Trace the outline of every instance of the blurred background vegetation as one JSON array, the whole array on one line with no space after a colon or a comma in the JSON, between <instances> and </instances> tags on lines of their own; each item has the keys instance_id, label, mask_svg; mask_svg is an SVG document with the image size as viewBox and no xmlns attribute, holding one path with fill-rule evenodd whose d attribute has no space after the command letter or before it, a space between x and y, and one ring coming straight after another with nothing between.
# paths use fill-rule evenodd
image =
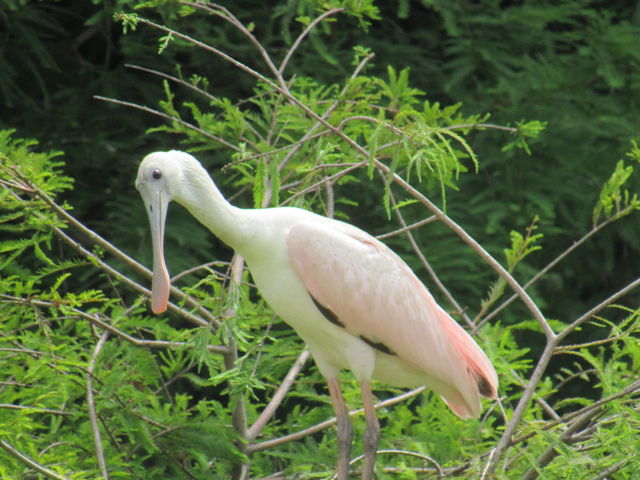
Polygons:
<instances>
[{"instance_id":1,"label":"blurred background vegetation","mask_svg":"<svg viewBox=\"0 0 640 480\"><path fill-rule=\"evenodd\" d=\"M488 114L487 123L515 126L523 120L544 122L546 129L525 148L509 148L510 133L473 131L466 137L479 157L480 171L460 176L456 188L447 189L447 212L500 261L513 229L523 233L534 222L543 248L520 263L515 276L524 282L593 228L593 211L603 184L640 135L640 2L583 0L547 1L400 0L379 2L379 19L362 26L362 19L344 16L337 22L325 22L312 32L288 67L287 73L327 84L339 82L351 73L354 46L368 46L375 54L366 74L387 79L390 65L398 72L409 66L411 87L422 90L429 102L460 106L464 116ZM159 31L140 27L126 35L113 14L132 10L139 0L75 0L53 1L0 0L0 129L16 129L15 137L38 139L41 150L63 151L64 173L75 180L58 198L72 206L74 215L135 258L151 263L146 214L132 183L140 159L151 151L194 146L181 135L156 128L167 122L147 112L95 99L95 95L118 98L157 109L167 95L161 78L132 65L188 78L195 74L202 77L200 85L212 94L238 102L254 95L255 81L220 59L184 45L159 51ZM562 268L548 273L529 291L548 318L569 321L637 277L640 265L640 225L634 215L616 222L563 261ZM496 276L469 250L460 247L448 229L437 226L415 231L416 239L441 279L472 315ZM315 0L258 2L239 0L224 2L276 58L284 56L301 29L297 17L317 15ZM231 25L202 16L181 17L173 2L157 2L161 6L143 11L146 16L201 38L250 65L261 65L260 55ZM167 255L172 273L208 261L228 256L228 250L188 218L173 213L168 230ZM340 215L374 235L390 230L379 194L364 180L350 197L356 203L340 205ZM230 188L237 177L215 171L231 161L228 149L205 151L207 167ZM111 289L108 277L86 268L70 279L86 288ZM516 324L531 315L516 303L498 317L503 325ZM406 240L396 237L387 242L413 266L421 265ZM532 349L531 359L544 347L544 340L522 329L517 345ZM180 96L176 109L196 95L187 88L172 87ZM575 395L593 398L592 383L580 382ZM408 221L421 220L425 211L403 208ZM549 373L560 372L568 363L583 361L574 358L554 363ZM573 340L586 342L597 336L587 327ZM629 179L629 191L640 191L638 175ZM426 193L439 200L438 186L424 186ZM640 298L636 292L625 303L637 306ZM235 203L252 206L248 195Z\"/></svg>"},{"instance_id":2,"label":"blurred background vegetation","mask_svg":"<svg viewBox=\"0 0 640 480\"><path fill-rule=\"evenodd\" d=\"M479 134L471 141L481 160L480 174L461 177L460 194L451 190L450 214L499 257L511 229L523 230L537 215L539 229L545 234L543 252L528 259L530 271L536 271L591 228L593 208L600 186L640 133L640 2L563 1L472 1L403 0L380 2L380 18L363 31L352 18L342 18L339 29L329 22L313 32L289 68L291 73L308 76L330 84L347 74L354 45L369 46L376 55L370 75L386 76L386 67L411 68L411 85L424 91L429 101L461 105L465 114L490 113L490 123L513 125L523 119L547 122L547 129L531 146L531 154L519 149L504 150L504 136ZM76 187L65 195L79 217L140 258L145 217L131 184L138 161L148 152L179 146L180 138L163 133L149 134L145 131L163 121L147 113L93 99L94 94L119 98L154 107L164 95L161 81L156 76L126 67L136 65L175 74L178 64L186 77L194 72L209 79L209 92L235 101L252 95L252 79L197 49L169 49L158 56L158 32L143 28L127 36L113 19L114 11L130 9L137 1L49 1L5 0L1 3L0 90L2 128L16 128L18 136L38 139L43 148L65 151L66 171L76 182ZM567 260L562 275L552 272L534 288L542 293L536 299L554 298L544 309L551 318L574 315L611 288L624 284L637 272L640 226L630 219L609 230ZM242 21L255 24L255 34L270 52L284 54L298 31L295 17L313 14L313 1L275 2L233 1L227 4ZM419 238L442 277L461 298L476 298L483 293L491 274L474 266L463 253L449 249L445 231L442 239L429 230L429 238ZM251 64L259 63L258 52L240 38L231 25L201 17L190 18L187 31ZM169 254L179 269L212 255L211 242L201 238L190 245L181 245ZM347 211L354 223L376 234L381 230L373 218L382 205L363 196L358 207ZM175 9L168 5L149 14L163 14L161 20L172 26L181 23ZM215 161L219 166L230 160L225 152ZM185 237L174 229L176 240Z\"/></svg>"}]
</instances>

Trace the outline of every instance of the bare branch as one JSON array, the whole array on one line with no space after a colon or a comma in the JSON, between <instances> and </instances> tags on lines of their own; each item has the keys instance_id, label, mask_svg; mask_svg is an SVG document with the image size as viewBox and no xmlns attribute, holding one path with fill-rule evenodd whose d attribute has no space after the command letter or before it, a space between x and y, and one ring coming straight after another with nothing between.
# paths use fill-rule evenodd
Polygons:
<instances>
[{"instance_id":1,"label":"bare branch","mask_svg":"<svg viewBox=\"0 0 640 480\"><path fill-rule=\"evenodd\" d=\"M252 442L257 438L264 427L275 413L293 384L298 374L310 357L309 350L303 350L294 363L267 405L252 426L247 430L246 438L248 442Z\"/></svg>"},{"instance_id":2,"label":"bare branch","mask_svg":"<svg viewBox=\"0 0 640 480\"><path fill-rule=\"evenodd\" d=\"M73 413L61 410L49 409L45 408L22 405L8 404L4 403L0 403L0 409L30 411L55 415L68 416L74 415Z\"/></svg>"},{"instance_id":3,"label":"bare branch","mask_svg":"<svg viewBox=\"0 0 640 480\"><path fill-rule=\"evenodd\" d=\"M93 391L93 373L95 369L97 359L108 338L109 332L105 331L101 336L95 348L91 358L87 373L87 406L90 423L93 435L98 465L102 476L105 480L109 480L109 476L104 455L104 450L102 446L101 436L98 424Z\"/></svg>"},{"instance_id":4,"label":"bare branch","mask_svg":"<svg viewBox=\"0 0 640 480\"><path fill-rule=\"evenodd\" d=\"M387 450L378 450L375 455L386 455L390 454L408 456L416 458L433 465L437 474L437 478L443 478L443 472L442 468L436 460L428 456L415 452L393 449ZM360 455L350 461L350 465L352 465L364 458L364 455ZM336 478L335 476L332 478Z\"/></svg>"},{"instance_id":5,"label":"bare branch","mask_svg":"<svg viewBox=\"0 0 640 480\"><path fill-rule=\"evenodd\" d=\"M207 2L199 2L181 1L182 4L188 5L211 13L221 18L235 26L241 33L247 37L260 53L270 70L278 80L280 84L284 84L284 80L281 74L281 70L277 69L266 49L263 46L255 37L247 27L225 7L218 4Z\"/></svg>"},{"instance_id":6,"label":"bare branch","mask_svg":"<svg viewBox=\"0 0 640 480\"><path fill-rule=\"evenodd\" d=\"M171 81L190 89L206 97L211 101L216 101L217 97L200 88L193 84L178 77L170 75L160 71L153 69L136 65L130 64L125 64L125 67L130 69L137 70L164 78ZM155 111L151 112L152 113L157 113ZM175 119L174 116L170 118ZM134 107L138 109L138 106ZM143 107L143 111L146 107ZM132 105L126 105L129 106L134 106Z\"/></svg>"},{"instance_id":7,"label":"bare branch","mask_svg":"<svg viewBox=\"0 0 640 480\"><path fill-rule=\"evenodd\" d=\"M419 247L412 233L408 228L402 212L398 208L394 208L394 212L397 217L399 222L405 230L405 235L409 241L414 251L432 280L438 288L445 296L449 302L454 308L457 314L463 318L470 329L475 329L475 324L469 317L464 310L446 287L441 281ZM397 207L397 202L393 193L390 190L390 195L391 201L394 207ZM429 218L435 218L435 215Z\"/></svg>"},{"instance_id":8,"label":"bare branch","mask_svg":"<svg viewBox=\"0 0 640 480\"><path fill-rule=\"evenodd\" d=\"M399 229L376 236L377 239L380 240L386 239L398 235L403 234L420 227L437 221L436 215L432 215L424 219Z\"/></svg>"},{"instance_id":9,"label":"bare branch","mask_svg":"<svg viewBox=\"0 0 640 480\"><path fill-rule=\"evenodd\" d=\"M237 399L232 412L232 418L233 426L240 440L236 444L241 453L245 451L247 432L247 416L244 396ZM244 268L244 259L236 252L231 263L231 281L228 288L236 288L240 285ZM228 351L224 356L224 363L227 370L235 369L238 358L237 346L234 341L230 340L228 346ZM236 480L244 480L248 474L248 464L241 463L234 466L234 473L233 475ZM230 320L236 316L236 312L230 308L225 311L225 317Z\"/></svg>"},{"instance_id":10,"label":"bare branch","mask_svg":"<svg viewBox=\"0 0 640 480\"><path fill-rule=\"evenodd\" d=\"M231 262L223 261L213 261L195 266L185 270L175 275L171 279L171 284L181 279L186 276L193 274L200 270L214 271L217 279L226 279L229 277L225 274L222 274L212 269L212 267L217 266L224 266L229 267Z\"/></svg>"},{"instance_id":11,"label":"bare branch","mask_svg":"<svg viewBox=\"0 0 640 480\"><path fill-rule=\"evenodd\" d=\"M610 305L636 288L640 286L640 277L635 280L626 286L604 300L577 319L558 334L558 341L560 341L582 324L591 318L603 309Z\"/></svg>"},{"instance_id":12,"label":"bare branch","mask_svg":"<svg viewBox=\"0 0 640 480\"><path fill-rule=\"evenodd\" d=\"M538 272L527 282L522 287L526 289L538 280L575 250L606 226L613 222L618 217L616 216L608 219L592 229L585 235L575 242ZM478 328L479 328L496 315L513 301L518 298L517 294L514 294L482 319L478 324Z\"/></svg>"},{"instance_id":13,"label":"bare branch","mask_svg":"<svg viewBox=\"0 0 640 480\"><path fill-rule=\"evenodd\" d=\"M47 204L52 211L66 223L80 232L92 242L135 270L150 279L152 275L151 271L130 257L83 224L56 203L52 198L22 175L17 168L12 168L12 173L27 184L31 190ZM140 292L149 297L151 292L110 266L99 257L88 250L58 227L52 224L51 229L55 234L85 257L99 266L109 274L125 283L135 290ZM172 286L171 293L184 301L186 305L197 309L207 320L203 319L172 303L168 307L184 318L200 326L219 326L218 320L207 310L202 307L200 303L177 288ZM24 201L20 196L12 192L15 198Z\"/></svg>"},{"instance_id":14,"label":"bare branch","mask_svg":"<svg viewBox=\"0 0 640 480\"><path fill-rule=\"evenodd\" d=\"M330 16L340 12L344 11L344 8L335 8L325 12L317 17L311 22L309 24L296 39L283 60L277 73L281 76L286 68L290 59L293 54L298 48L302 41L321 21Z\"/></svg>"},{"instance_id":15,"label":"bare branch","mask_svg":"<svg viewBox=\"0 0 640 480\"><path fill-rule=\"evenodd\" d=\"M27 304L48 308L59 308L88 321L95 326L111 333L136 346L141 346L152 348L181 348L193 346L187 342L181 342L157 340L146 340L131 336L110 324L100 319L101 314L90 314L74 307L70 307L35 298L24 298L0 294L0 301ZM225 346L215 345L208 345L207 348L211 353L226 353L229 349Z\"/></svg>"},{"instance_id":16,"label":"bare branch","mask_svg":"<svg viewBox=\"0 0 640 480\"><path fill-rule=\"evenodd\" d=\"M68 478L58 474L47 468L32 458L14 448L11 444L0 438L0 447L12 456L29 467L51 479L56 480L69 480Z\"/></svg>"},{"instance_id":17,"label":"bare branch","mask_svg":"<svg viewBox=\"0 0 640 480\"><path fill-rule=\"evenodd\" d=\"M271 440L255 444L248 444L246 452L250 454L292 441L298 440L312 434L330 427L336 423L336 417L332 418L308 428L295 433ZM426 387L420 387L418 388L375 404L374 406L376 409L390 406L402 402L419 394L426 390ZM349 416L354 416L363 412L363 408L349 411Z\"/></svg>"},{"instance_id":18,"label":"bare branch","mask_svg":"<svg viewBox=\"0 0 640 480\"><path fill-rule=\"evenodd\" d=\"M190 129L235 151L240 151L239 147L229 142L218 136L212 134L194 125L179 118L149 107L131 102L102 96L98 95L94 95L93 98L104 101L137 109L144 111L168 120L171 122L176 122Z\"/></svg>"},{"instance_id":19,"label":"bare branch","mask_svg":"<svg viewBox=\"0 0 640 480\"><path fill-rule=\"evenodd\" d=\"M511 418L505 427L503 434L492 452L491 457L486 468L486 472L489 476L493 474L502 456L510 445L512 437L526 410L538 384L553 354L553 350L555 343L555 339L553 338L548 340L547 344L543 352L515 409Z\"/></svg>"}]
</instances>

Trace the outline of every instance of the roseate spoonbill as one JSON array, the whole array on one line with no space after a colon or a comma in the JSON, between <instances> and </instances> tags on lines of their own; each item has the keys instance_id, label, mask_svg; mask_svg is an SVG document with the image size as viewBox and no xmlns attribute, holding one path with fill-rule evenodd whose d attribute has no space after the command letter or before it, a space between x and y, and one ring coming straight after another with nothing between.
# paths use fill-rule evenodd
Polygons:
<instances>
[{"instance_id":1,"label":"roseate spoonbill","mask_svg":"<svg viewBox=\"0 0 640 480\"><path fill-rule=\"evenodd\" d=\"M164 225L169 202L173 200L181 204L213 233L243 256L261 293L273 310L298 332L308 346L319 369L326 379L337 420L338 456L338 479L345 480L348 476L352 429L339 384L339 371L350 369L360 384L365 417L363 480L372 479L380 433L370 382L373 377L391 385L407 387L426 385L440 395L454 413L463 418L477 417L481 409L480 397L496 398L498 378L488 358L476 343L440 306L408 266L384 244L352 225L296 208L239 209L227 202L201 164L189 154L178 151L152 153L143 158L135 183L144 201L150 222L153 246L152 307L154 314L165 311L169 299L170 281L163 254Z\"/></svg>"}]
</instances>

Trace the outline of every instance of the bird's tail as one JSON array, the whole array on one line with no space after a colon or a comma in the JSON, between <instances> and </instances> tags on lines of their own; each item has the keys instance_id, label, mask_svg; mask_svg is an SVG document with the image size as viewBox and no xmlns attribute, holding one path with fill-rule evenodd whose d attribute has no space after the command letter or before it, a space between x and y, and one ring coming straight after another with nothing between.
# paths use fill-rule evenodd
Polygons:
<instances>
[{"instance_id":1,"label":"bird's tail","mask_svg":"<svg viewBox=\"0 0 640 480\"><path fill-rule=\"evenodd\" d=\"M438 306L438 316L442 326L448 337L454 349L460 355L467 378L473 382L475 388L471 390L459 387L455 392L442 396L445 401L454 413L463 418L476 417L480 414L479 395L492 399L496 398L498 387L498 377L489 359L469 334L443 310Z\"/></svg>"}]
</instances>

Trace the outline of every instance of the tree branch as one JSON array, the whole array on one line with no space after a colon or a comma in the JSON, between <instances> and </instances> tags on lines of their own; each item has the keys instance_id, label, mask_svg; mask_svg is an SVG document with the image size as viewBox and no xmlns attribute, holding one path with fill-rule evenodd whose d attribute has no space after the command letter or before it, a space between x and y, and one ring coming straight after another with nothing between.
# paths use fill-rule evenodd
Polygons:
<instances>
[{"instance_id":1,"label":"tree branch","mask_svg":"<svg viewBox=\"0 0 640 480\"><path fill-rule=\"evenodd\" d=\"M335 8L325 12L317 17L311 22L307 26L296 39L287 53L280 66L278 70L278 75L281 77L288 64L289 61L293 54L298 48L302 41L321 21L330 16L340 12L344 11L344 8Z\"/></svg>"},{"instance_id":2,"label":"tree branch","mask_svg":"<svg viewBox=\"0 0 640 480\"><path fill-rule=\"evenodd\" d=\"M108 338L109 332L105 331L101 336L94 350L88 367L86 385L87 383L87 406L90 423L93 435L96 455L99 469L104 480L109 480L109 476L104 455L104 450L102 446L101 436L98 424L93 391L93 375L95 368L97 359Z\"/></svg>"},{"instance_id":3,"label":"tree branch","mask_svg":"<svg viewBox=\"0 0 640 480\"><path fill-rule=\"evenodd\" d=\"M234 429L237 433L240 440L236 444L241 453L245 451L246 440L247 436L247 418L245 400L241 395L237 400L232 412L232 420ZM231 263L231 280L229 286L230 289L238 288L241 282L244 265L244 259L236 252ZM234 340L230 339L227 346L228 352L224 354L224 363L227 370L235 369L238 358L237 347ZM248 473L249 465L245 463L239 463L234 466L233 478L237 480L243 480L248 479ZM231 308L226 310L225 316L230 322L236 316L236 312Z\"/></svg>"},{"instance_id":4,"label":"tree branch","mask_svg":"<svg viewBox=\"0 0 640 480\"><path fill-rule=\"evenodd\" d=\"M277 446L291 441L295 441L332 426L336 423L336 416L303 430L274 439L255 444L248 444L246 452L250 454ZM420 387L375 404L375 409L384 408L402 402L419 394L426 390L426 387ZM347 414L352 417L363 412L363 408L352 410Z\"/></svg>"},{"instance_id":5,"label":"tree branch","mask_svg":"<svg viewBox=\"0 0 640 480\"><path fill-rule=\"evenodd\" d=\"M298 374L310 357L310 351L305 349L300 354L294 363L267 405L253 424L247 431L246 438L249 443L253 442L259 435L264 427L275 413L293 384Z\"/></svg>"},{"instance_id":6,"label":"tree branch","mask_svg":"<svg viewBox=\"0 0 640 480\"><path fill-rule=\"evenodd\" d=\"M68 478L58 474L47 468L32 458L14 448L11 444L0 438L0 447L12 456L32 469L40 473L53 480L70 480Z\"/></svg>"}]
</instances>

